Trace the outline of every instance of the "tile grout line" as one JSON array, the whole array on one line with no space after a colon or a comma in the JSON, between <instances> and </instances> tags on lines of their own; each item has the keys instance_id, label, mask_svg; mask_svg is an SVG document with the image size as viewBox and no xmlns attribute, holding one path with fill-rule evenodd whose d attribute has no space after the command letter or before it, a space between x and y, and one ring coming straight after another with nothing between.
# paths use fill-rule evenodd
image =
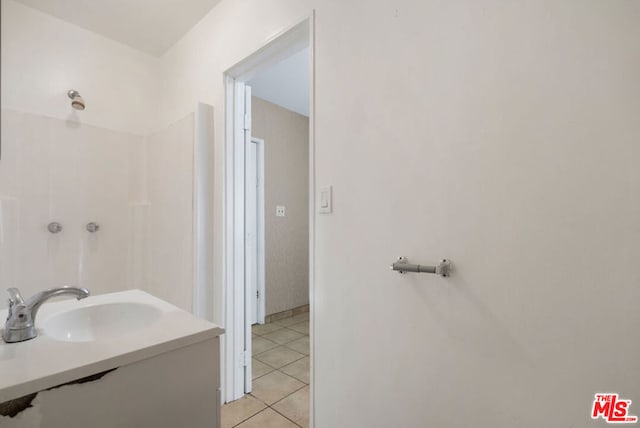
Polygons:
<instances>
[{"instance_id":1,"label":"tile grout line","mask_svg":"<svg viewBox=\"0 0 640 428\"><path fill-rule=\"evenodd\" d=\"M295 341L299 340L300 339L296 339L292 341L287 343L287 344L281 346L283 346L287 347L287 348L302 354L309 356L311 354L305 354L302 352L296 351L295 349L291 348L288 346L286 345L289 344ZM303 337L307 337L309 336L305 336Z\"/></svg>"},{"instance_id":2,"label":"tile grout line","mask_svg":"<svg viewBox=\"0 0 640 428\"><path fill-rule=\"evenodd\" d=\"M309 385L302 383L305 384L301 387L293 391L272 404L273 405L267 405L267 406L271 407L276 404L282 401L292 395ZM266 403L264 404L266 405Z\"/></svg>"},{"instance_id":3,"label":"tile grout line","mask_svg":"<svg viewBox=\"0 0 640 428\"><path fill-rule=\"evenodd\" d=\"M292 361L280 367L274 367L264 361L263 361L258 358L257 357L262 354L270 351L277 348L271 348L273 349L264 352L255 356L252 356L252 358L255 358L262 363L267 365L277 370L280 368L293 363L302 359L309 356L310 355L306 355L299 352L298 353L302 355L304 355L303 356ZM279 346L283 346L289 350L294 351L292 352L297 352L297 351L294 350L285 346L286 345L281 345Z\"/></svg>"},{"instance_id":4,"label":"tile grout line","mask_svg":"<svg viewBox=\"0 0 640 428\"><path fill-rule=\"evenodd\" d=\"M275 412L291 422L296 426L301 428L301 426L291 419L282 413L280 412L276 409L269 406L269 408L270 408Z\"/></svg>"},{"instance_id":5,"label":"tile grout line","mask_svg":"<svg viewBox=\"0 0 640 428\"><path fill-rule=\"evenodd\" d=\"M282 371L281 369L296 362L300 361L305 358L309 357L309 355L306 355L289 363L279 368L275 368L272 366L259 360L261 363L266 365L272 369L270 372L266 373L255 378L252 378L252 382L276 371L305 383L301 380L287 373Z\"/></svg>"},{"instance_id":6,"label":"tile grout line","mask_svg":"<svg viewBox=\"0 0 640 428\"><path fill-rule=\"evenodd\" d=\"M304 336L297 339L295 339L284 344L278 344L274 347L261 352L250 357L258 359L261 362L265 364L270 365L269 364L257 358L261 355L274 350L275 349L279 347L284 347L288 349L289 350L296 352L305 356L310 356L310 354L305 354L289 347L287 346L286 345L307 336ZM293 362L297 361L296 359L295 361L291 361Z\"/></svg>"},{"instance_id":7,"label":"tile grout line","mask_svg":"<svg viewBox=\"0 0 640 428\"><path fill-rule=\"evenodd\" d=\"M294 326L307 322L309 322L309 320L304 320L302 321L287 325L273 324L279 327L279 328L271 331L273 332L277 331L283 328L288 328L292 326ZM268 324L261 324L264 325L270 325ZM263 334L267 334L269 333L265 333Z\"/></svg>"},{"instance_id":8,"label":"tile grout line","mask_svg":"<svg viewBox=\"0 0 640 428\"><path fill-rule=\"evenodd\" d=\"M252 382L260 378L269 374L273 373L273 371L278 371L284 374L304 383L306 383L299 379L294 376L289 375L286 373L282 372L282 368L299 361L305 358L310 357L310 354L305 354L298 351L287 346L286 345L295 341L301 339L305 337L309 337L309 335L304 335L300 338L296 339L279 346L283 346L292 351L297 352L303 355L303 356L295 360L290 362L279 368L276 368L257 358L260 355L276 348L277 346L268 350L267 350L255 355L252 355L252 358L255 358L256 360L272 369L272 370L268 372L255 378L252 378Z\"/></svg>"},{"instance_id":9,"label":"tile grout line","mask_svg":"<svg viewBox=\"0 0 640 428\"><path fill-rule=\"evenodd\" d=\"M303 354L303 357L297 359L279 368L275 368L272 366L266 363L261 360L257 359L256 356L252 356L252 358L255 358L261 363L267 366L272 369L272 370L267 373L261 375L254 378L252 378L252 382L274 372L274 371L278 371L285 375L286 375L306 384L310 385L305 382L297 378L282 371L281 369L301 360L305 358L309 358L311 356L307 354ZM287 348L297 352L299 352L292 349L287 347ZM287 345L280 345L283 346ZM274 349L276 348L271 348ZM269 351L264 351L267 352Z\"/></svg>"},{"instance_id":10,"label":"tile grout line","mask_svg":"<svg viewBox=\"0 0 640 428\"><path fill-rule=\"evenodd\" d=\"M293 391L272 404L270 405L264 402L257 397L253 396L255 398L259 400L269 408L271 409L299 427L302 427L291 419L272 406L274 406L292 395L309 386L309 384L293 376L283 372L279 369L274 369L271 373L274 371L277 371L284 375L288 376L302 383L304 385L299 388ZM304 358L309 356L308 355L304 357L294 361L291 364ZM267 409L264 409L257 413L259 413Z\"/></svg>"},{"instance_id":11,"label":"tile grout line","mask_svg":"<svg viewBox=\"0 0 640 428\"><path fill-rule=\"evenodd\" d=\"M244 422L261 413L267 409L271 409L299 427L301 426L295 422L288 417L272 407L285 399L298 392L303 389L309 385L303 382L304 385L288 394L277 401L270 405L250 393L251 396L259 401L266 406L266 407L250 417L237 425L239 425Z\"/></svg>"},{"instance_id":12,"label":"tile grout line","mask_svg":"<svg viewBox=\"0 0 640 428\"><path fill-rule=\"evenodd\" d=\"M275 341L266 337L265 336L278 332L284 329L286 329L290 331L301 335L302 336L291 340L285 343L289 343L300 339L304 337L308 337L310 335L296 330L294 330L286 327L282 327L284 328L267 333L263 335L260 335L256 333L252 333L252 334L256 334L258 337L271 342L276 343Z\"/></svg>"},{"instance_id":13,"label":"tile grout line","mask_svg":"<svg viewBox=\"0 0 640 428\"><path fill-rule=\"evenodd\" d=\"M266 407L253 414L245 419L241 421L235 425L234 425L230 428L234 428L238 426L252 418L265 410L270 407L264 403L263 403ZM260 399L259 401L262 403L262 402Z\"/></svg>"},{"instance_id":14,"label":"tile grout line","mask_svg":"<svg viewBox=\"0 0 640 428\"><path fill-rule=\"evenodd\" d=\"M297 426L301 426L295 422L288 417L272 407L285 399L298 392L303 389L309 385L303 382L304 385L288 394L270 405L265 402L251 393L247 394L250 395L261 403L266 406L266 407L235 425L232 428L236 427L268 409L271 409L293 423Z\"/></svg>"},{"instance_id":15,"label":"tile grout line","mask_svg":"<svg viewBox=\"0 0 640 428\"><path fill-rule=\"evenodd\" d=\"M282 328L262 334L256 333L252 333L259 337L273 342L274 341L266 337L264 337L274 333L280 332L281 330L285 330L285 329L295 333L300 334L304 336L309 336L309 335L297 330L287 327L282 327ZM292 341L296 340L298 339L294 339Z\"/></svg>"},{"instance_id":16,"label":"tile grout line","mask_svg":"<svg viewBox=\"0 0 640 428\"><path fill-rule=\"evenodd\" d=\"M281 371L280 369L276 369L273 371L278 371L283 374L287 376L292 377L294 379L299 381L308 386L309 384L300 379L296 377ZM298 359L297 361L299 361Z\"/></svg>"},{"instance_id":17,"label":"tile grout line","mask_svg":"<svg viewBox=\"0 0 640 428\"><path fill-rule=\"evenodd\" d=\"M295 379L301 382L303 382L302 381L294 376L288 374L282 371L281 369L289 365L302 360L303 359L310 356L307 356L307 355L303 357L295 360L279 368L275 368L261 361L260 362L268 366L273 369L273 370L268 373L266 373L254 379L252 377L252 382L258 379L274 372L275 371L277 371L287 376Z\"/></svg>"}]
</instances>

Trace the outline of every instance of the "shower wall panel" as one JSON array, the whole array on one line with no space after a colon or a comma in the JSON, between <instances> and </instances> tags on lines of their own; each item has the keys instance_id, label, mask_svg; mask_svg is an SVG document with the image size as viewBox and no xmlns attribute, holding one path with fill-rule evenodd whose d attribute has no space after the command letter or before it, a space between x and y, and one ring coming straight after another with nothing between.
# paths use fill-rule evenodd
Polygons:
<instances>
[{"instance_id":1,"label":"shower wall panel","mask_svg":"<svg viewBox=\"0 0 640 428\"><path fill-rule=\"evenodd\" d=\"M146 208L146 154L144 137L81 124L71 119L61 120L2 108L2 158L0 162L0 289L16 286L27 296L45 288L64 285L84 286L97 294L132 288L144 288L148 270L148 254ZM55 235L46 229L49 222L60 222L64 229ZM94 233L87 232L86 225L90 222L99 223L100 229ZM0 305L5 305L5 299L0 299Z\"/></svg>"},{"instance_id":2,"label":"shower wall panel","mask_svg":"<svg viewBox=\"0 0 640 428\"><path fill-rule=\"evenodd\" d=\"M194 169L194 114L192 113L162 130L148 137L147 181L149 201L149 237L150 269L146 289L152 294L188 311L192 311L193 305L194 258L193 185Z\"/></svg>"}]
</instances>

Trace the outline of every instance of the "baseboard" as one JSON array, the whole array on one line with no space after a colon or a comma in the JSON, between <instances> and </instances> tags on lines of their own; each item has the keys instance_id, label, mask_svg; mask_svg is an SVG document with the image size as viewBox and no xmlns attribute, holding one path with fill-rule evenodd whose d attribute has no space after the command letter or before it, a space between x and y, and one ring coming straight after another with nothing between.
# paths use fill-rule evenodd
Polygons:
<instances>
[{"instance_id":1,"label":"baseboard","mask_svg":"<svg viewBox=\"0 0 640 428\"><path fill-rule=\"evenodd\" d=\"M301 306L295 308L279 312L265 316L265 323L269 323L292 317L301 314L309 312L309 304Z\"/></svg>"}]
</instances>

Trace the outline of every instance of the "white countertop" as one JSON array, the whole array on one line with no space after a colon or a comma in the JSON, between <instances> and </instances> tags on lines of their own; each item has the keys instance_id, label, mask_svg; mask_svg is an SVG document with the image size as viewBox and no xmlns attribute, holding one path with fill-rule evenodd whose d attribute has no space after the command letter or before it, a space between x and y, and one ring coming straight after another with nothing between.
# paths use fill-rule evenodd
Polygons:
<instances>
[{"instance_id":1,"label":"white countertop","mask_svg":"<svg viewBox=\"0 0 640 428\"><path fill-rule=\"evenodd\" d=\"M0 337L0 403L97 373L132 363L221 335L224 331L221 327L201 319L149 294L139 290L130 290L120 292L94 296L78 301L76 299L46 303L40 307L35 323L40 333L35 339L16 343L5 343ZM121 337L84 342L68 342L55 340L42 333L42 327L51 316L70 309L99 304L118 302L133 302L151 305L162 311L162 316L142 331L134 334L125 334ZM3 327L8 311L3 309L0 313L0 321Z\"/></svg>"}]
</instances>

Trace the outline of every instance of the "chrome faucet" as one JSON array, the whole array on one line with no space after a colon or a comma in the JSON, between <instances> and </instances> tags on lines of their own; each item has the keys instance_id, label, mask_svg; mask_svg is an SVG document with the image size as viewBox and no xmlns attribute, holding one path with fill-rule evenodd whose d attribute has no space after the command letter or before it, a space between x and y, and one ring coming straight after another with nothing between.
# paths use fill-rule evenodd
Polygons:
<instances>
[{"instance_id":1,"label":"chrome faucet","mask_svg":"<svg viewBox=\"0 0 640 428\"><path fill-rule=\"evenodd\" d=\"M9 302L8 315L2 336L5 342L10 343L23 341L35 338L37 335L37 331L35 327L35 321L36 315L41 305L47 300L54 297L65 295L73 295L79 300L88 297L90 293L88 289L66 286L62 287L54 288L37 293L25 302L22 296L17 288L9 288L7 291L9 295Z\"/></svg>"}]
</instances>

